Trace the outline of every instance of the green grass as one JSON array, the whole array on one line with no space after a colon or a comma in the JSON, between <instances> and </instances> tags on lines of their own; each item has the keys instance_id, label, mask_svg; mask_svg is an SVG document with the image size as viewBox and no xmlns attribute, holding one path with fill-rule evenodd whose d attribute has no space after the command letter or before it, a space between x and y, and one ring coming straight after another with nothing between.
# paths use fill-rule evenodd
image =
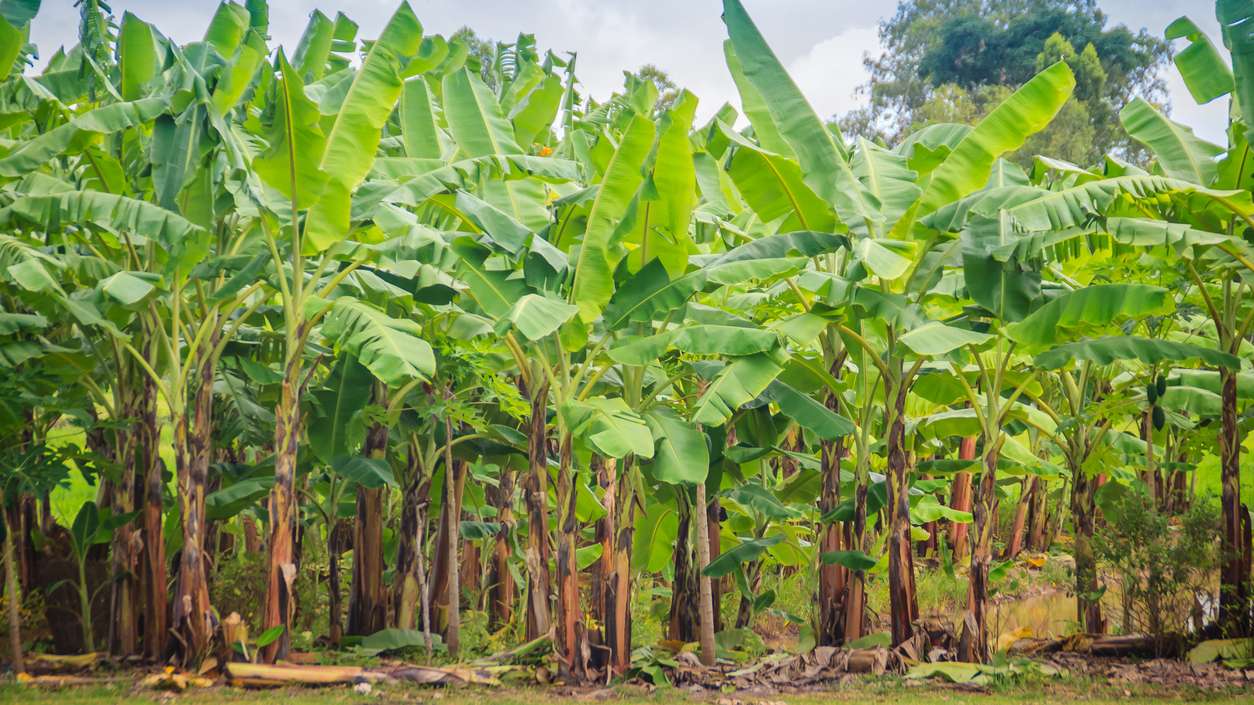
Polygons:
<instances>
[{"instance_id":1,"label":"green grass","mask_svg":"<svg viewBox=\"0 0 1254 705\"><path fill-rule=\"evenodd\" d=\"M835 702L874 705L894 705L903 701L915 705L991 705L1069 701L1089 705L1102 705L1134 701L1156 703L1204 702L1236 705L1249 702L1249 690L1216 692L1070 680L1032 683L985 692L963 689L933 682L909 682L890 677L851 683L837 688L796 693L749 694L708 691L697 693L674 689L649 692L639 686L621 686L609 690L553 688L451 689L427 688L396 684L376 686L373 693L361 696L348 687L247 690L225 687L192 690L175 696L179 705L214 705L284 703L295 705L329 705L337 703L390 703L439 701L442 705L476 705L487 702L497 705L539 705L560 700L614 703L618 705L663 705L671 703L712 703L722 698L748 705L779 703L790 705L822 705ZM0 703L21 703L25 705L49 705L168 702L170 693L137 690L128 683L55 689L44 689L6 683L0 686Z\"/></svg>"}]
</instances>

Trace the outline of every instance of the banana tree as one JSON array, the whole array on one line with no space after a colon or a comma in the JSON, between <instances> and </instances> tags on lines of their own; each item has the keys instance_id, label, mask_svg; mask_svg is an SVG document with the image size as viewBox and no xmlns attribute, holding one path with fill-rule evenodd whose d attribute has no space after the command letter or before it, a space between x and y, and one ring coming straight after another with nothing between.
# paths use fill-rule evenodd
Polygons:
<instances>
[{"instance_id":1,"label":"banana tree","mask_svg":"<svg viewBox=\"0 0 1254 705\"><path fill-rule=\"evenodd\" d=\"M68 454L51 446L34 431L36 417L48 414L50 410L37 408L46 404L58 380L39 371L6 364L6 380L2 383L4 403L0 405L0 430L6 439L2 460L3 473L0 477L0 509L2 513L4 578L11 659L15 673L24 672L21 611L23 590L18 554L19 537L24 533L19 508L23 497L46 497L56 488L67 483L69 472ZM23 314L6 311L0 319L6 321L4 348L6 363L12 363L15 344L25 342L11 337L20 333L16 323L23 320ZM39 355L35 354L22 362L38 361Z\"/></svg>"},{"instance_id":2,"label":"banana tree","mask_svg":"<svg viewBox=\"0 0 1254 705\"><path fill-rule=\"evenodd\" d=\"M954 368L955 378L961 383L969 409L958 412L975 416L985 452L974 500L974 536L968 594L968 612L960 645L960 658L970 661L987 661L990 656L985 613L988 596L988 576L992 558L991 543L994 519L997 515L997 471L1002 449L1008 438L1004 429L1010 418L1016 418L1034 429L1033 434L1055 435L1058 430L1057 421L1041 410L1017 402L1024 393L1040 392L1036 371L1016 371L1013 364L1023 358L1015 353L1019 345L1040 345L1072 328L1107 326L1124 318L1165 313L1168 309L1165 290L1138 285L1096 285L1050 297L1042 306L1039 290L1040 273L1020 262L999 263L993 255L994 244L1013 242L1019 235L1004 215L995 222L972 222L964 233L965 277L978 305L988 313L994 336L967 345L975 362L974 385L967 380L968 370ZM981 233L994 235L981 239ZM988 296L995 290L1000 296Z\"/></svg>"},{"instance_id":3,"label":"banana tree","mask_svg":"<svg viewBox=\"0 0 1254 705\"><path fill-rule=\"evenodd\" d=\"M1139 319L1171 313L1174 305L1165 289L1137 284L1093 284L1061 293L1021 321L1008 327L1006 334L1026 351L1043 350L1034 359L1037 368L1055 371L1058 403L1051 403L1029 391L1035 406L1057 423L1057 431L1049 434L1060 450L1071 477L1071 510L1075 525L1076 589L1079 619L1088 631L1098 633L1104 629L1100 608L1100 591L1091 546L1096 510L1094 503L1095 479L1113 456L1127 452L1140 459L1149 448L1139 439L1141 422L1137 421L1132 435L1122 428L1140 414L1127 404L1131 383L1116 379L1122 368L1149 369L1163 361L1197 359L1223 365L1235 364L1236 359L1209 347L1149 337L1089 337L1121 324L1127 329Z\"/></svg>"},{"instance_id":4,"label":"banana tree","mask_svg":"<svg viewBox=\"0 0 1254 705\"><path fill-rule=\"evenodd\" d=\"M849 233L849 256L819 263L823 276L813 278L814 294L828 297L837 308L850 307L847 320L834 322L828 331L825 360L830 366L848 347L862 348L880 376L886 413L884 431L889 468L889 568L894 644L909 640L917 613L910 556L904 405L914 377L930 355L947 353L912 349L906 336L930 338L924 327L944 324L929 321L918 306L942 272L945 255L954 248L950 236L921 225L920 220L938 209L985 186L1000 155L1020 147L1029 136L1045 127L1069 96L1075 81L1065 64L1052 65L1015 93L974 128L930 130L908 139L896 153L862 142L856 152L834 131L820 121L736 0L725 0L723 17L729 31L732 74L744 76L738 83L747 115L759 141L755 157L775 169L742 169L740 192L760 194L748 199L765 221L787 216ZM810 297L798 290L799 304L810 309ZM838 464L831 463L827 473L838 473ZM860 613L845 620L861 624ZM836 599L830 588L821 599Z\"/></svg>"},{"instance_id":5,"label":"banana tree","mask_svg":"<svg viewBox=\"0 0 1254 705\"><path fill-rule=\"evenodd\" d=\"M1249 190L1213 188L1206 174L1218 173L1213 160L1219 149L1205 144L1185 129L1167 120L1147 103L1133 101L1121 116L1132 132L1152 150L1169 152L1167 158L1159 157L1159 176L1110 159L1103 170L1089 170L1058 163L1046 165L1057 173L1043 184L1016 183L991 187L938 210L923 221L931 228L958 233L974 219L1008 219L1024 236L995 247L993 259L1010 264L1042 257L1066 260L1087 250L1099 252L1108 248L1154 248L1151 252L1202 257L1225 263L1221 270L1234 274L1247 270L1243 244L1224 232L1228 224L1246 223L1251 215ZM1078 342L1046 360L1057 366L1074 361L1063 356L1092 348L1090 362L1059 378L1067 385L1063 395L1071 419L1081 418L1087 406L1109 395L1109 376L1099 367L1117 359L1140 359L1149 365L1178 356L1225 354L1218 366L1230 368L1235 359L1217 339L1218 351L1205 344L1203 354L1175 347L1176 342L1142 338L1133 340L1102 339ZM1102 630L1095 573L1086 549L1093 514L1091 477L1082 470L1091 453L1102 447L1108 421L1097 425L1069 426L1069 438L1061 442L1072 478L1072 509L1077 525L1077 592L1081 596L1080 617L1090 631ZM1201 298L1222 299L1221 287ZM1188 222L1179 222L1181 213L1190 214Z\"/></svg>"},{"instance_id":6,"label":"banana tree","mask_svg":"<svg viewBox=\"0 0 1254 705\"><path fill-rule=\"evenodd\" d=\"M539 237L532 237L524 268L525 280L553 293L532 294L527 287L494 273L486 264L493 247L507 256L510 235L527 229L514 217L515 226L462 193L457 197L473 221L487 232L477 248L462 240L453 245L464 256L460 274L479 309L514 329L505 337L518 362L528 389L547 387L558 410L559 450L562 446L563 425L582 428L590 419L631 418L631 406L642 408L670 385L645 387L646 367L673 342L680 348L713 344L701 338L702 328L690 330L687 321L670 326L690 298L721 286L795 266L797 248L815 253L839 246L840 240L801 233L721 256L691 272L685 258L693 176L686 136L695 102L684 95L661 117L657 130L632 104L651 105L647 87L634 87L646 96L640 99L629 83L629 94L616 102L612 121L624 131L616 149L600 164L594 160L586 167L602 174L596 196L573 194L560 202L555 224ZM622 364L622 394L629 406L620 408L612 398L598 399L596 415L585 406L614 361ZM624 258L611 237L614 212L627 214L621 240L638 245L626 260L627 276L616 291L612 267ZM622 554L630 543L630 497L615 496L615 506L629 512L613 526ZM755 369L767 375L751 384L767 384L779 368L760 355L747 355L737 374ZM590 330L601 335L579 364L566 362L567 350L556 345L579 345ZM625 611L629 573L625 567L615 571L617 611ZM722 424L727 401L716 393L710 397L706 422ZM636 465L630 460L614 465L620 474L619 486L628 490ZM570 531L570 496L561 491L559 505L566 512L561 529ZM735 397L735 374L710 385ZM565 249L579 242L578 256L568 258L548 248L554 243ZM676 190L654 194L649 184L676 183ZM587 222L581 242L570 230L570 222ZM563 632L572 633L575 620L563 612ZM558 587L570 595L562 604L575 603L569 580ZM618 647L612 660L621 668L627 649ZM713 326L723 342L736 331ZM570 558L575 547L569 537L561 547ZM622 450L600 447L600 455L612 457ZM625 640L626 630L612 625L607 629ZM607 348L613 350L609 364L599 354ZM763 258L774 260L774 268L754 262ZM540 524L532 510L531 536ZM562 285L561 276L570 277L569 290ZM568 303L560 304L552 295L562 295ZM554 386L567 376L573 383ZM559 461L559 488L564 485ZM587 139L581 131L574 138Z\"/></svg>"},{"instance_id":7,"label":"banana tree","mask_svg":"<svg viewBox=\"0 0 1254 705\"><path fill-rule=\"evenodd\" d=\"M991 217L968 218L961 236L965 286L982 315L968 317L974 322L980 318L993 335L969 333L973 340L966 344L974 360L974 385L967 378L969 371L955 367L954 373L965 394L966 409L951 413L975 418L985 454L974 498L974 526L975 536L969 582L968 607L959 654L965 660L986 661L990 657L984 612L988 595L992 531L997 509L997 473L1002 446L1008 440L1003 429L1011 413L1021 417L1038 432L1054 435L1058 422L1042 412L1016 402L1029 388L1039 390L1035 371L1016 372L1017 347L1046 344L1050 337L1075 327L1108 325L1121 318L1168 312L1165 290L1137 285L1093 286L1057 295L1042 287L1041 254L1037 248L1022 252L1022 244L1031 242L1034 234L1022 230L1004 209ZM1010 546L1017 544L1018 524ZM1026 519L1026 504L1021 502L1022 513Z\"/></svg>"},{"instance_id":8,"label":"banana tree","mask_svg":"<svg viewBox=\"0 0 1254 705\"><path fill-rule=\"evenodd\" d=\"M697 498L690 511L680 513L695 518L699 571L721 559L720 565L737 566L737 560L712 556L708 546L713 531L705 525L707 484L704 469L709 463L700 426L723 427L728 440L737 437L732 430L743 406L766 392L766 399L775 398L786 414L798 416L803 424L816 428L827 440L846 434L853 426L830 410L812 403L793 387L775 380L787 358L779 332L756 326L755 322L718 308L689 302L686 310L650 301L651 294L637 290L638 277L653 276L669 285L660 265L627 282L610 308L611 320L621 320L622 302L631 301L642 312L635 330L654 318L661 325L644 327L651 335L621 335L618 342L608 350L610 358L624 365L624 370L640 369L658 382L643 388L648 393L637 403L659 443L652 462L646 466L646 477L665 483L688 483L696 486ZM791 271L804 259L783 257L790 253L839 246L837 237L825 240L810 233L793 233L750 243L711 260L696 275L730 282L707 295L712 304L724 298L740 278L768 278L778 272L781 261ZM698 583L698 608L703 655L712 659L712 650L704 647L713 639L713 594L709 586ZM686 586L679 575L687 562L686 553L678 553L672 604L681 604ZM692 422L684 423L670 405L685 398L695 381L701 392L695 400L680 404L679 411L691 415ZM671 348L688 358L680 364L664 363ZM665 316L647 313L653 306L669 310ZM705 573L700 582L729 573ZM676 499L688 506L682 495Z\"/></svg>"},{"instance_id":9,"label":"banana tree","mask_svg":"<svg viewBox=\"0 0 1254 705\"><path fill-rule=\"evenodd\" d=\"M336 292L333 307L322 326L321 333L336 349L354 357L368 373L367 382L348 382L352 389L339 389L359 401L345 410L368 403L376 410L394 408L389 399L403 400L435 371L436 361L431 346L424 340L425 330L420 320L428 326L443 326L442 318L416 301L414 292L422 291L421 277L404 278L421 262L404 258L414 254L401 245L378 248L384 257L344 278ZM383 580L383 486L357 486L357 511L353 525L353 570L347 634L367 635L386 627L386 611ZM361 427L362 433L352 448L330 445L319 455L334 468L342 465L342 453L359 454L368 462L386 467L390 418L386 414ZM341 438L342 432L329 438Z\"/></svg>"},{"instance_id":10,"label":"banana tree","mask_svg":"<svg viewBox=\"0 0 1254 705\"><path fill-rule=\"evenodd\" d=\"M50 233L61 232L68 219L80 226L67 233L66 243L96 263L88 282L96 292L94 300L70 300L65 289L40 277L40 267L28 267L27 287L61 301L81 325L103 333L119 378L111 413L116 416L147 416L149 382L166 401L173 421L184 536L174 614L178 649L188 661L202 657L212 631L203 556L205 476L209 464L213 378L218 357L242 320L261 303L250 275L238 276L242 238L236 220L215 205L215 196L228 192L236 174L214 164L240 164L239 146L221 116L239 103L240 91L229 88L232 77L221 69L228 59L238 57L237 70L255 68L257 33L251 29L252 16L240 6L223 4L203 40L180 48L162 41L145 23L129 15L119 36L119 86L97 82L98 98L80 118L63 109L64 124L55 124L11 155L3 169L11 176L23 175L10 215ZM147 605L154 614L145 641L148 652L164 651L164 558L153 537L161 536L159 476L152 423L135 426L147 439L144 483L148 506L145 510ZM117 481L119 508L129 509L136 443L118 443L126 474ZM59 154L69 154L88 169L48 174L44 165ZM129 653L135 647L134 614L121 613L120 649ZM130 603L131 575L126 569L115 604L122 610ZM130 540L124 535L116 546L115 561L129 566ZM214 158L201 165L202 149ZM217 258L204 261L215 243ZM112 321L120 317L131 325L120 327ZM107 138L102 148L91 137Z\"/></svg>"},{"instance_id":11,"label":"banana tree","mask_svg":"<svg viewBox=\"0 0 1254 705\"><path fill-rule=\"evenodd\" d=\"M1248 30L1254 15L1246 4L1225 0L1215 3L1224 43L1233 58L1228 67L1207 36L1185 17L1168 26L1167 38L1188 38L1189 45L1175 62L1194 99L1205 103L1231 93L1227 149L1206 142L1144 102L1133 101L1119 115L1128 135L1149 148L1163 174L1192 186L1222 191L1206 194L1224 207L1215 213L1191 211L1151 212L1145 216L1157 222L1138 224L1141 229L1183 233L1202 233L1193 238L1193 247L1177 247L1213 326L1220 351L1237 356L1250 331L1253 317L1247 314L1254 258L1240 234L1254 226L1254 208L1250 207L1254 170L1249 165L1249 115L1254 104L1254 43ZM1252 628L1248 534L1243 531L1243 514L1239 477L1241 437L1237 424L1238 378L1236 365L1219 366L1222 406L1219 440L1223 517L1221 582L1219 624L1224 633L1247 635ZM1164 244L1181 241L1166 234ZM1199 264L1207 274L1204 280L1198 269Z\"/></svg>"},{"instance_id":12,"label":"banana tree","mask_svg":"<svg viewBox=\"0 0 1254 705\"><path fill-rule=\"evenodd\" d=\"M375 162L384 128L400 98L406 71L420 72L432 67L419 54L423 45L421 25L407 4L402 3L369 49L359 68L339 68L336 76L348 85L338 106L325 106L309 98L303 75L321 75L324 66L338 67L328 45L311 38L334 31L324 17L315 15L294 67L280 50L266 90L257 92L268 121L261 125L265 149L253 158L252 166L259 180L255 191L261 210L255 226L269 253L274 272L274 286L284 312L283 382L275 413L275 485L270 498L270 549L264 628L291 627L292 583L296 579L292 545L295 518L295 471L301 427L300 399L307 369L306 343L324 320L323 333L360 358L378 375L420 377L430 372L430 352L414 342L416 324L391 317L351 297L332 299L339 285L365 262L370 253L345 241L354 230L353 199ZM291 641L288 628L261 653L268 661L286 653ZM322 108L328 109L330 129L323 133ZM400 350L394 349L398 337L407 343Z\"/></svg>"},{"instance_id":13,"label":"banana tree","mask_svg":"<svg viewBox=\"0 0 1254 705\"><path fill-rule=\"evenodd\" d=\"M108 336L99 336L90 328L82 328L63 306L65 299L21 285L26 272L55 271L62 279L62 294L92 278L84 273L100 263L95 257L84 257L69 266L41 243L49 233L24 233L21 239L8 237L4 243L6 276L2 277L5 339L5 366L16 376L5 417L14 423L21 421L26 427L9 439L13 448L40 446L64 413L68 421L82 428L92 459L87 464L101 485L97 500L128 514L132 486L130 469L155 453L155 444L141 442L144 429L130 425L137 396L134 375L143 380L144 374L124 356L112 358L113 366L95 352L109 344ZM107 645L110 650L133 654L136 644L134 601L135 557L128 524L114 533L115 546L110 606L116 627ZM24 559L30 556L28 540L20 538L17 546ZM15 498L14 502L31 503L47 497L30 496ZM30 577L29 560L24 561L23 583ZM47 521L24 528L50 530ZM35 394L45 398L42 404L31 404ZM55 384L58 374L69 374ZM28 533L18 527L19 538ZM40 365L41 374L29 368Z\"/></svg>"},{"instance_id":14,"label":"banana tree","mask_svg":"<svg viewBox=\"0 0 1254 705\"><path fill-rule=\"evenodd\" d=\"M385 388L353 354L346 350L323 383L309 392L308 399L316 407L307 417L311 450L319 465L328 470L321 497L313 497L312 504L323 519L326 530L328 552L331 557L329 581L330 603L330 640L338 645L342 634L339 567L336 559L349 544L354 547L347 634L366 635L384 628L386 609L382 589L382 501L384 486L395 483L387 458L387 426L384 422ZM351 523L340 521L341 497L356 495L358 506ZM393 344L411 344L422 350L425 342L411 341L398 334ZM329 325L324 330L335 332Z\"/></svg>"},{"instance_id":15,"label":"banana tree","mask_svg":"<svg viewBox=\"0 0 1254 705\"><path fill-rule=\"evenodd\" d=\"M655 124L644 115L629 115L620 141L605 164L592 196L559 202L559 213L540 232L526 206L541 183L530 178L499 185L520 197L502 203L493 190L459 191L454 206L484 238L457 238L452 246L461 258L457 273L478 310L506 329L505 341L518 366L532 404L531 473L525 486L529 520L528 574L528 633L548 631L548 616L546 476L548 432L542 424L550 398L554 405L559 454L557 485L559 551L556 557L559 617L556 636L565 674L581 679L585 668L578 656L583 637L576 570L577 524L575 513L574 443L603 458L620 458L629 452L646 457L652 453L652 444L616 445L600 434L603 425L634 424L633 415L620 401L591 393L607 369L600 354L609 338L593 344L580 361L571 357L588 340L613 292L613 268L624 254L613 238L615 227L633 205L642 181L641 169L654 142ZM517 142L518 124L505 122L499 104L476 78L463 71L444 79L444 105L451 133L467 157L504 156L521 152ZM493 253L513 260L523 268L523 278L508 278L489 264ZM577 250L573 249L578 233L567 229L572 221L585 224ZM570 138L586 139L581 130Z\"/></svg>"},{"instance_id":16,"label":"banana tree","mask_svg":"<svg viewBox=\"0 0 1254 705\"><path fill-rule=\"evenodd\" d=\"M477 245L465 232L435 237L434 248L456 256L453 261L426 261L423 276L445 279L444 285L469 290L476 314L497 318L508 312L522 291L495 272L495 263L483 266L496 247L510 256L519 256L531 229L539 230L549 221L545 209L546 183L569 181L574 175L573 162L530 154L532 142L551 142L549 127L562 92L555 93L552 55L539 65L527 45L511 50L511 75L496 74L499 95L491 93L480 77L463 68L466 58L465 46L453 45L427 59L436 66L425 76L415 76L404 83L398 127L403 156L381 158L366 204L379 204L387 218L377 220L384 229L400 228L406 237L420 231L431 233L461 228L487 237ZM528 562L531 579L527 633L534 638L548 631L548 589L546 532L531 532L535 559ZM546 526L543 428L534 429L533 471L524 483L532 526ZM520 371L535 410L532 421L543 422L548 401L547 382L532 359L520 358ZM530 266L544 263L556 250L538 248ZM509 345L508 352L521 352L521 348ZM511 333L505 342L517 342Z\"/></svg>"}]
</instances>

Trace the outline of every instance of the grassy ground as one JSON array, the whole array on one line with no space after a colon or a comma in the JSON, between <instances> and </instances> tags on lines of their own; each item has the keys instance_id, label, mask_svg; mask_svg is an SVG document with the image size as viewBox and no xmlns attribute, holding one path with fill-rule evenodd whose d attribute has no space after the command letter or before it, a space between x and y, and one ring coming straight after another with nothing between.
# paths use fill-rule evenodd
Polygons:
<instances>
[{"instance_id":1,"label":"grassy ground","mask_svg":"<svg viewBox=\"0 0 1254 705\"><path fill-rule=\"evenodd\" d=\"M596 690L573 690L562 688L458 689L448 690L399 685L376 686L371 694L358 694L348 687L285 689L263 691L216 687L177 694L135 690L129 683L48 690L6 683L0 686L0 703L21 703L25 705L90 705L112 703L178 703L182 705L214 705L286 703L293 705L329 705L341 703L438 703L442 705L537 705L556 702L603 702L618 705L664 705L672 703L698 703L702 705L825 705L829 703L856 703L860 705L896 705L904 701L912 705L1036 705L1043 702L1070 702L1076 705L1112 705L1133 700L1145 703L1202 702L1233 705L1250 703L1254 689L1213 692L1070 680L1002 687L989 691L977 691L931 682L904 682L891 677L842 685L835 689L797 693L754 694L705 692L697 693L672 689L650 692L637 687Z\"/></svg>"}]
</instances>

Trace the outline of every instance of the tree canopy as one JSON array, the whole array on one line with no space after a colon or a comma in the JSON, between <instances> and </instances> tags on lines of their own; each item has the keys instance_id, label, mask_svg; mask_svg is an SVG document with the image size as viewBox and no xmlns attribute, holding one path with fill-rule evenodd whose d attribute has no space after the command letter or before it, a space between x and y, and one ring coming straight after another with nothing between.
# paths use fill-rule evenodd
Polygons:
<instances>
[{"instance_id":1,"label":"tree canopy","mask_svg":"<svg viewBox=\"0 0 1254 705\"><path fill-rule=\"evenodd\" d=\"M1045 2L1023 2L1019 0L910 0L900 3L895 14L881 24L879 33L884 52L866 61L871 77L865 89L870 106L841 118L845 127L868 136L879 135L892 141L934 120L968 122L987 113L1012 86L1019 85L1043 66L1064 59L1077 74L1078 88L1062 117L1022 153L1045 153L1082 164L1092 163L1108 152L1127 156L1134 148L1113 117L1135 95L1159 104L1166 98L1161 72L1170 56L1166 42L1143 29L1135 33L1121 25L1108 27L1108 19L1093 0L1049 0Z\"/></svg>"}]
</instances>

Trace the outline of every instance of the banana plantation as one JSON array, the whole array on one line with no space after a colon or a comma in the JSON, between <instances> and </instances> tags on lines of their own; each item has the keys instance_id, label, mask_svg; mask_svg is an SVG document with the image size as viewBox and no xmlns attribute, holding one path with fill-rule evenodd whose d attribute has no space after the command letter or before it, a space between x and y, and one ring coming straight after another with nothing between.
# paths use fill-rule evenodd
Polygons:
<instances>
[{"instance_id":1,"label":"banana plantation","mask_svg":"<svg viewBox=\"0 0 1254 705\"><path fill-rule=\"evenodd\" d=\"M7 664L27 682L75 682L63 669L125 668L198 683L495 683L519 673L530 682L732 688L756 682L835 682L848 673L986 677L1102 658L1222 662L1236 675L1254 664L1251 528L1254 326L1254 4L1218 0L1216 37L1184 16L1165 29L1177 48L1172 67L1197 103L1229 100L1226 144L1212 144L1139 97L1117 114L1136 150L1081 165L1021 150L1071 99L1077 80L1066 60L1045 66L975 124L928 123L893 145L845 134L814 110L739 0L723 0L724 62L740 100L716 107L632 73L611 97L586 94L573 53L538 46L532 34L485 45L428 32L407 1L368 39L350 17L314 11L295 47L274 43L266 0L222 1L199 40L178 44L134 14L79 0L78 45L52 53L29 42L39 0L0 0L0 451ZM1017 603L1045 593L1058 600L1048 629L1006 619Z\"/></svg>"}]
</instances>

